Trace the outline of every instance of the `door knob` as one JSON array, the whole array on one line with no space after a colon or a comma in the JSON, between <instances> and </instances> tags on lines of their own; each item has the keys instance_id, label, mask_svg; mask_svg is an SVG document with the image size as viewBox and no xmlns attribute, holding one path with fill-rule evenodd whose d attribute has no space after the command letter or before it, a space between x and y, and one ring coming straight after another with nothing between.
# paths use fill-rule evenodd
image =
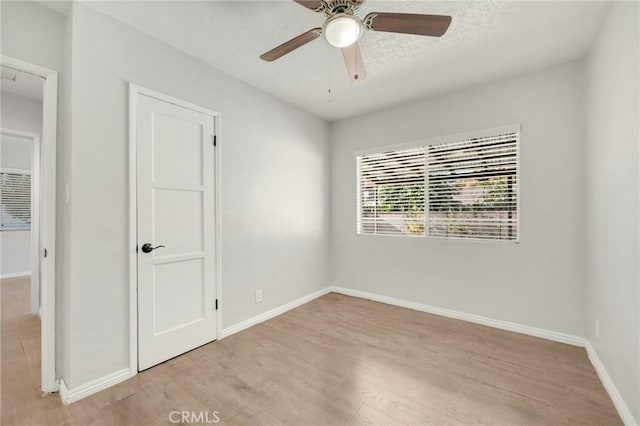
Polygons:
<instances>
[{"instance_id":1,"label":"door knob","mask_svg":"<svg viewBox=\"0 0 640 426\"><path fill-rule=\"evenodd\" d=\"M153 246L149 243L145 243L141 248L142 252L145 253L149 253L153 251L158 248L163 248L166 246L162 245L159 245L155 247L151 247Z\"/></svg>"}]
</instances>

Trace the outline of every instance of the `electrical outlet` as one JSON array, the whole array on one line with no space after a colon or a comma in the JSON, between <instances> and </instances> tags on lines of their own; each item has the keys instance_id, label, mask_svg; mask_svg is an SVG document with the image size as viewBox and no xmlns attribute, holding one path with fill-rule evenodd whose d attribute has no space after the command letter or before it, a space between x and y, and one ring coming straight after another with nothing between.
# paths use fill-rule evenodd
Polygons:
<instances>
[{"instance_id":1,"label":"electrical outlet","mask_svg":"<svg viewBox=\"0 0 640 426\"><path fill-rule=\"evenodd\" d=\"M599 319L596 318L594 322L594 332L595 338L599 339L600 337L600 332Z\"/></svg>"},{"instance_id":2,"label":"electrical outlet","mask_svg":"<svg viewBox=\"0 0 640 426\"><path fill-rule=\"evenodd\" d=\"M256 290L255 295L255 303L261 303L262 301L262 290Z\"/></svg>"}]
</instances>

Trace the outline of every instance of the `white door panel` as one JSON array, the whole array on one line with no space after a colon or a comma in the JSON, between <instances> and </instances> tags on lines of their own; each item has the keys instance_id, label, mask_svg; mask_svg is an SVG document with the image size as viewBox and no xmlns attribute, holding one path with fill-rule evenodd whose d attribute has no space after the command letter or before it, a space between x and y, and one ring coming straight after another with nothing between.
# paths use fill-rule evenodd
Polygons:
<instances>
[{"instance_id":1,"label":"white door panel","mask_svg":"<svg viewBox=\"0 0 640 426\"><path fill-rule=\"evenodd\" d=\"M156 263L154 270L154 314L155 318L153 331L156 336L205 319L204 295L206 291L204 287L204 272L203 257L181 261L172 261L165 263ZM165 315L161 313L172 311L172 315ZM181 309L174 308L179 305Z\"/></svg>"},{"instance_id":2,"label":"white door panel","mask_svg":"<svg viewBox=\"0 0 640 426\"><path fill-rule=\"evenodd\" d=\"M154 220L154 240L167 247L154 253L159 256L176 255L203 251L205 237L202 232L204 227L203 206L203 194L201 190L195 191L153 188Z\"/></svg>"},{"instance_id":3,"label":"white door panel","mask_svg":"<svg viewBox=\"0 0 640 426\"><path fill-rule=\"evenodd\" d=\"M199 186L203 184L201 123L192 121L187 117L175 117L160 113L154 113L153 177L155 182L170 182L174 184L183 184ZM202 114L191 112L195 114L202 115Z\"/></svg>"},{"instance_id":4,"label":"white door panel","mask_svg":"<svg viewBox=\"0 0 640 426\"><path fill-rule=\"evenodd\" d=\"M214 117L143 95L137 95L137 157L138 301L138 358L139 370L145 369L216 339L215 290L215 273L214 148L212 144L214 129ZM142 246L147 242L153 247L163 245L148 253L143 253Z\"/></svg>"}]
</instances>

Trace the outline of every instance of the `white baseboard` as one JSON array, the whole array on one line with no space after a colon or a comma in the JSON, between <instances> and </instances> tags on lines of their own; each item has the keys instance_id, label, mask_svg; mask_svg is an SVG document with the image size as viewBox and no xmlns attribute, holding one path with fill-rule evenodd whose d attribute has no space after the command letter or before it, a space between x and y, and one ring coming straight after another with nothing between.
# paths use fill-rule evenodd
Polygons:
<instances>
[{"instance_id":1,"label":"white baseboard","mask_svg":"<svg viewBox=\"0 0 640 426\"><path fill-rule=\"evenodd\" d=\"M334 287L330 287L331 291L342 294L371 300L392 305L447 317L466 321L509 331L520 333L581 347L585 347L585 339L582 337L538 328L486 317L414 302L407 301L377 294L333 286Z\"/></svg>"},{"instance_id":2,"label":"white baseboard","mask_svg":"<svg viewBox=\"0 0 640 426\"><path fill-rule=\"evenodd\" d=\"M59 380L59 391L62 402L66 405L70 404L86 397L115 385L131 377L131 373L129 368L125 368L112 373L84 384L72 389L68 389L66 382L62 379Z\"/></svg>"},{"instance_id":3,"label":"white baseboard","mask_svg":"<svg viewBox=\"0 0 640 426\"><path fill-rule=\"evenodd\" d=\"M623 422L627 426L637 426L638 424L626 403L622 397L609 374L590 341L586 340L586 344L585 347L589 358L606 390L613 402Z\"/></svg>"},{"instance_id":4,"label":"white baseboard","mask_svg":"<svg viewBox=\"0 0 640 426\"><path fill-rule=\"evenodd\" d=\"M282 314L297 307L309 302L330 292L330 287L322 289L278 307L223 329L221 338L227 337L238 332Z\"/></svg>"},{"instance_id":5,"label":"white baseboard","mask_svg":"<svg viewBox=\"0 0 640 426\"><path fill-rule=\"evenodd\" d=\"M23 272L9 273L0 275L0 279L5 279L14 278L31 276L31 272L29 271L25 271Z\"/></svg>"}]
</instances>

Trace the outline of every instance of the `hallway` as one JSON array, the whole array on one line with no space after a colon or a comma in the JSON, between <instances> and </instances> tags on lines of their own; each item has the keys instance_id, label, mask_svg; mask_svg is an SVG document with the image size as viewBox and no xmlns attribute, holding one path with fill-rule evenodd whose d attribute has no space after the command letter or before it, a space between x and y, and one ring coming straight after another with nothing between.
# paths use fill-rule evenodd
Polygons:
<instances>
[{"instance_id":1,"label":"hallway","mask_svg":"<svg viewBox=\"0 0 640 426\"><path fill-rule=\"evenodd\" d=\"M36 316L32 316L30 312L30 280L27 276L0 280L2 305L1 309L2 323L1 336L2 334L1 348L2 352L0 378L1 383L2 415L2 424L13 424L17 422L17 418L43 409L50 404L60 404L58 395L42 396L40 389L40 319ZM50 400L46 404L42 404L43 400Z\"/></svg>"}]
</instances>

